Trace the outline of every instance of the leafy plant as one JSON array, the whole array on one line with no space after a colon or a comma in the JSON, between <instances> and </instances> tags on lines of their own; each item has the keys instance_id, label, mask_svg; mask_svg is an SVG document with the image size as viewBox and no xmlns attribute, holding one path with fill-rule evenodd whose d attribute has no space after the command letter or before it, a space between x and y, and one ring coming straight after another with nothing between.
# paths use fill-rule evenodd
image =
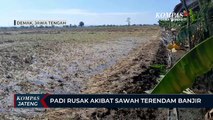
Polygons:
<instances>
[{"instance_id":1,"label":"leafy plant","mask_svg":"<svg viewBox=\"0 0 213 120\"><path fill-rule=\"evenodd\" d=\"M154 64L150 66L152 69L155 69L160 71L160 74L165 74L166 72L166 65L160 64Z\"/></svg>"},{"instance_id":2,"label":"leafy plant","mask_svg":"<svg viewBox=\"0 0 213 120\"><path fill-rule=\"evenodd\" d=\"M186 42L187 38L188 40L188 35L189 35L187 31L189 30L191 33L191 35L195 35L199 33L197 32L202 32L197 30L200 30L197 28L201 28L200 22L196 21L198 22L196 22L192 24L191 24L189 28L186 26L182 27L179 32L177 36L177 42L181 42L182 43Z\"/></svg>"},{"instance_id":3,"label":"leafy plant","mask_svg":"<svg viewBox=\"0 0 213 120\"><path fill-rule=\"evenodd\" d=\"M193 23L197 21L197 16L195 12L191 9L190 10L190 15L191 23Z\"/></svg>"},{"instance_id":4,"label":"leafy plant","mask_svg":"<svg viewBox=\"0 0 213 120\"><path fill-rule=\"evenodd\" d=\"M202 42L195 47L191 50L181 59L177 62L174 66L165 76L154 89L152 92L153 94L157 94L161 93L165 94L166 93L180 93L184 90L192 86L193 83L196 77L200 76L209 71L213 68L213 52L212 54L213 48L213 37L210 38Z\"/></svg>"},{"instance_id":5,"label":"leafy plant","mask_svg":"<svg viewBox=\"0 0 213 120\"><path fill-rule=\"evenodd\" d=\"M191 37L191 33L190 29L189 29L191 25L191 21L190 16L187 16L187 31L188 37L189 47L191 50L192 46ZM182 3L184 7L186 12L189 13L189 11L188 7L186 3L186 0L181 0Z\"/></svg>"}]
</instances>

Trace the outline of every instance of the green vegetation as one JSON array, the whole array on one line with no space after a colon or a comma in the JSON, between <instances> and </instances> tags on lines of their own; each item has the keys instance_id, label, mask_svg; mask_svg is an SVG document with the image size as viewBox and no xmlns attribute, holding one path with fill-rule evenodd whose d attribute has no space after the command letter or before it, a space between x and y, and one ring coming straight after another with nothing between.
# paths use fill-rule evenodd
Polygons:
<instances>
[{"instance_id":1,"label":"green vegetation","mask_svg":"<svg viewBox=\"0 0 213 120\"><path fill-rule=\"evenodd\" d=\"M159 25L164 28L169 29L175 28L178 32L177 37L177 42L184 44L188 44L190 47L191 50L195 45L200 43L201 42L205 39L213 35L213 4L208 0L198 0L200 10L198 11L194 11L186 6L185 0L181 0L185 8L185 12L189 12L189 15L191 16L187 16L187 20L183 19L179 21L163 20L159 20Z\"/></svg>"},{"instance_id":2,"label":"green vegetation","mask_svg":"<svg viewBox=\"0 0 213 120\"><path fill-rule=\"evenodd\" d=\"M191 8L189 12L190 15L191 23L195 23L197 20L197 15Z\"/></svg>"},{"instance_id":3,"label":"green vegetation","mask_svg":"<svg viewBox=\"0 0 213 120\"><path fill-rule=\"evenodd\" d=\"M187 18L187 30L186 30L188 35L187 35L189 47L190 49L194 46L192 46L191 36L192 38L190 29L191 23L190 15L188 15ZM189 9L187 5L186 4L186 0L181 0L182 3L184 7L186 12L189 13Z\"/></svg>"},{"instance_id":4,"label":"green vegetation","mask_svg":"<svg viewBox=\"0 0 213 120\"><path fill-rule=\"evenodd\" d=\"M159 70L161 75L167 74L166 73L166 65L160 64L154 64L149 67L153 69Z\"/></svg>"},{"instance_id":5,"label":"green vegetation","mask_svg":"<svg viewBox=\"0 0 213 120\"><path fill-rule=\"evenodd\" d=\"M80 27L83 27L84 26L84 22L82 20L79 24Z\"/></svg>"},{"instance_id":6,"label":"green vegetation","mask_svg":"<svg viewBox=\"0 0 213 120\"><path fill-rule=\"evenodd\" d=\"M154 89L152 93L156 94L161 93L180 93L184 91L186 89L192 87L192 85L197 77L202 76L213 68L213 53L212 55L213 47L213 5L211 1L209 0L198 0L200 10L198 11L194 11L187 6L186 4L186 0L181 0L182 3L185 9L185 11L191 13L187 17L187 21L173 22L169 21L171 20L165 21L159 21L159 26L169 29L174 28L179 31L177 31L177 36L176 42L184 44L188 44L190 49L191 49L183 58L179 60Z\"/></svg>"},{"instance_id":7,"label":"green vegetation","mask_svg":"<svg viewBox=\"0 0 213 120\"><path fill-rule=\"evenodd\" d=\"M194 48L179 61L176 64L166 75L154 89L152 92L153 94L160 93L180 93L184 90L192 86L193 82L194 82L195 78L211 70L213 66L213 53L212 55L213 47L213 37L210 38L204 41Z\"/></svg>"}]
</instances>

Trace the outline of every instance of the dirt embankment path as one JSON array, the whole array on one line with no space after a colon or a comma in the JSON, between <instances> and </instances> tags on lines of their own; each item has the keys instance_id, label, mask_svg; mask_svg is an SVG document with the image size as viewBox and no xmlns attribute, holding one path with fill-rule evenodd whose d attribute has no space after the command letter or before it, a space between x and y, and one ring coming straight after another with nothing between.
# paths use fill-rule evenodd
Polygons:
<instances>
[{"instance_id":1,"label":"dirt embankment path","mask_svg":"<svg viewBox=\"0 0 213 120\"><path fill-rule=\"evenodd\" d=\"M144 93L144 91L149 89L152 88L152 80L149 81L150 85L147 84L143 86L139 85L138 82L149 82L144 80L141 75L141 74L145 72L153 62L156 57L156 53L158 52L160 45L160 32L158 31L159 32L151 36L150 37L149 41L140 45L131 52L128 57L122 60L116 64L116 65L105 71L101 74L96 76L89 80L88 85L84 93L136 93ZM145 76L148 77L150 76ZM152 77L151 75L150 78Z\"/></svg>"}]
</instances>

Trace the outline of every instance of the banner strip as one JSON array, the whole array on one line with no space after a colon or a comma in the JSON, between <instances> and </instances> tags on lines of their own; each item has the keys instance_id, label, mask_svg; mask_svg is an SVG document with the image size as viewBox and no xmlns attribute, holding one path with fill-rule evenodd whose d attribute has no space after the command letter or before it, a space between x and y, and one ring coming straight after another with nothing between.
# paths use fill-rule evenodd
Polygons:
<instances>
[{"instance_id":1,"label":"banner strip","mask_svg":"<svg viewBox=\"0 0 213 120\"><path fill-rule=\"evenodd\" d=\"M137 94L80 94L64 95L58 94L60 95L52 94L15 94L14 97L14 107L19 108L213 108L213 95L157 95Z\"/></svg>"}]
</instances>

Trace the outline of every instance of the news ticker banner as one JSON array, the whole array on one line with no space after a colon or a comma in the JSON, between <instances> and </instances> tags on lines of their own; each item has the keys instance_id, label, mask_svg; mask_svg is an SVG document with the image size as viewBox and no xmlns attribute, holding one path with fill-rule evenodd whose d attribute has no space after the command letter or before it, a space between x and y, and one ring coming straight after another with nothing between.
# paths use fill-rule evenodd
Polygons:
<instances>
[{"instance_id":1,"label":"news ticker banner","mask_svg":"<svg viewBox=\"0 0 213 120\"><path fill-rule=\"evenodd\" d=\"M14 97L14 107L17 108L213 108L213 95L160 95L155 95L133 94L73 94L69 95L61 94L15 94Z\"/></svg>"}]
</instances>

